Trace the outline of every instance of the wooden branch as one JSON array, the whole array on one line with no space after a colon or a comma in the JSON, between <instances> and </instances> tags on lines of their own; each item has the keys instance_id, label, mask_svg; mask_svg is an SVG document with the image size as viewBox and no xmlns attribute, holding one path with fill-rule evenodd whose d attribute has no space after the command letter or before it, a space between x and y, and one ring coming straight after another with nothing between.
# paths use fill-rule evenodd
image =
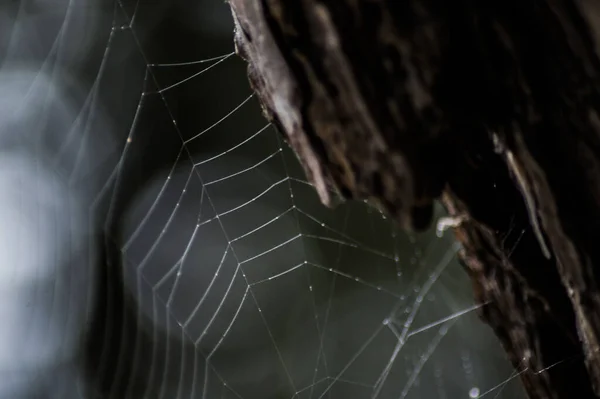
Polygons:
<instances>
[{"instance_id":1,"label":"wooden branch","mask_svg":"<svg viewBox=\"0 0 600 399\"><path fill-rule=\"evenodd\" d=\"M591 398L600 396L600 299L598 269L600 246L596 242L596 232L600 231L600 80L600 64L592 34L579 8L584 0L494 0L486 1L396 0L230 0L236 26L236 50L249 63L249 78L262 103L265 115L287 138L298 153L323 202L329 205L332 186L344 197L374 201L407 228L424 229L431 223L433 200L441 199L451 215L464 219L455 231L463 247L461 259L472 280L477 299L486 304L479 314L493 328L516 367L531 398Z\"/></svg>"}]
</instances>

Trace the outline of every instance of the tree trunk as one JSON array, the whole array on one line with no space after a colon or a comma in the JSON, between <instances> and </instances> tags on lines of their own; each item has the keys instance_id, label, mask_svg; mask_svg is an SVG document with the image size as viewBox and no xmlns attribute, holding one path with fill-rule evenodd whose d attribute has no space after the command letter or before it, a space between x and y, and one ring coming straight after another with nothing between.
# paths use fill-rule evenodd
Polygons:
<instances>
[{"instance_id":1,"label":"tree trunk","mask_svg":"<svg viewBox=\"0 0 600 399\"><path fill-rule=\"evenodd\" d=\"M267 116L288 139L300 157L323 202L329 205L335 192L344 197L371 200L408 228L423 229L431 223L433 200L440 199L457 222L456 235L462 244L461 261L470 275L477 300L485 304L479 314L493 328L509 356L531 398L600 398L600 270L600 246L595 240L600 228L600 64L593 30L595 6L591 0L491 0L487 1L403 0L230 0L236 26L236 50L249 64L249 77Z\"/></svg>"}]
</instances>

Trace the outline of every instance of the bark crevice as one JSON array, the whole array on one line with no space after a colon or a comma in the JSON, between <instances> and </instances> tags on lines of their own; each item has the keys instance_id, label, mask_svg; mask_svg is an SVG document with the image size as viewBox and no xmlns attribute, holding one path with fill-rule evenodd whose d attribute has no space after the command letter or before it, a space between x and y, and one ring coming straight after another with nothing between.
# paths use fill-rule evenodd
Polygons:
<instances>
[{"instance_id":1,"label":"bark crevice","mask_svg":"<svg viewBox=\"0 0 600 399\"><path fill-rule=\"evenodd\" d=\"M593 10L586 0L494 0L489 2L426 0L339 0L331 3L317 0L230 0L236 26L236 50L249 64L249 79L261 102L266 117L288 138L325 204L333 203L332 188L345 198L370 199L408 228L423 229L431 223L433 201L441 199L450 214L466 219L456 229L457 239L462 243L461 260L471 278L477 300L485 304L479 314L495 331L521 378L530 398L600 398L600 271L600 247L595 240L600 227L600 64L590 23L600 19L581 12Z\"/></svg>"}]
</instances>

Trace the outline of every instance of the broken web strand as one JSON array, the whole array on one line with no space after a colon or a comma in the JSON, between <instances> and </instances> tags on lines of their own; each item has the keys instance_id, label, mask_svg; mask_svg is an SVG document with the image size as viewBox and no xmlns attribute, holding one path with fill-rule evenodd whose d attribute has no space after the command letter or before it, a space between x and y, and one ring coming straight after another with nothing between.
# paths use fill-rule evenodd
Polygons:
<instances>
[{"instance_id":1,"label":"broken web strand","mask_svg":"<svg viewBox=\"0 0 600 399\"><path fill-rule=\"evenodd\" d=\"M396 359L401 350L404 346L408 338L409 330L419 310L424 298L435 283L446 269L453 259L455 254L458 249L458 245L452 245L443 257L438 266L423 285L420 289L412 307L409 315L404 323L402 331L398 334L393 325L394 316L398 309L393 310L389 318L385 319L382 324L388 327L396 336L398 341L390 358L379 378L375 384L375 390L373 394L373 398L377 397L384 385ZM398 308L401 303L398 303Z\"/></svg>"},{"instance_id":2,"label":"broken web strand","mask_svg":"<svg viewBox=\"0 0 600 399\"><path fill-rule=\"evenodd\" d=\"M526 367L519 371L517 366L513 371L509 377L505 380L484 392L482 393L477 392L477 395L470 395L471 398L477 398L477 399L485 397L494 392L497 392L492 399L496 399L500 398L500 396L505 386L511 381L518 377L529 369ZM523 365L526 359L523 359L520 364Z\"/></svg>"},{"instance_id":3,"label":"broken web strand","mask_svg":"<svg viewBox=\"0 0 600 399\"><path fill-rule=\"evenodd\" d=\"M432 273L429 279L421 289L409 317L410 322L405 322L406 330L410 327L423 298L439 277L451 261L455 251L459 248L455 244L447 253L440 263L435 273ZM319 399L323 398L353 363L367 348L388 323L389 318L386 318L375 330L372 335L368 338L358 351L352 356L350 360L332 380L333 380L319 397ZM401 348L405 344L405 339L399 339L400 345L397 345L391 359L388 363L376 385L375 391L373 397L377 396L390 369L395 359ZM391 313L391 317L395 314L401 305L400 300L395 308Z\"/></svg>"},{"instance_id":4,"label":"broken web strand","mask_svg":"<svg viewBox=\"0 0 600 399\"><path fill-rule=\"evenodd\" d=\"M404 399L408 394L411 388L415 383L420 373L425 365L440 343L443 338L451 327L458 320L455 318L450 321L443 324L434 338L430 343L424 354L420 358L417 364L411 373L409 378L400 395L400 399Z\"/></svg>"},{"instance_id":5,"label":"broken web strand","mask_svg":"<svg viewBox=\"0 0 600 399\"><path fill-rule=\"evenodd\" d=\"M214 57L210 59L194 62L181 63L171 64L150 64L150 66L172 66L193 65L206 62L210 60L214 60L217 59L218 61L207 67L188 77L162 89L158 90L159 93L164 93L169 90L176 87L180 86L188 81L193 79L208 71L226 60L236 53L232 52L222 57Z\"/></svg>"},{"instance_id":6,"label":"broken web strand","mask_svg":"<svg viewBox=\"0 0 600 399\"><path fill-rule=\"evenodd\" d=\"M257 284L258 283L253 283L251 284L247 284L247 287L246 292L244 295L244 300L240 301L240 305L238 308L238 312L236 312L229 325L229 326L226 331L229 331L229 329L234 322L241 307L244 301L248 292L252 293L252 291L250 287ZM233 248L230 248L231 244L234 240L238 240L240 238L235 239L235 238L230 240L228 237L228 240L230 243L229 247L228 245L228 250L231 250L233 254L234 252ZM242 263L249 261L253 259L248 259L240 261L239 259L236 259L238 264L238 268L240 267ZM169 107L164 97L162 97L168 112L170 113ZM286 181L287 181L289 185L289 179L285 180L283 180L275 184L282 184ZM130 29L132 26L134 17L131 17L131 22L128 26ZM202 134L206 132L216 125L216 124L210 127L204 131L199 134ZM341 376L339 376L333 380L336 381L342 381ZM254 298L255 305L258 307L260 313L260 309L256 300L256 298ZM270 330L265 320L264 322L266 327L270 334ZM215 57L212 59L216 59L221 60L225 57ZM228 117L228 116L232 114L227 114L226 118L224 118L217 122L217 124ZM294 239L303 237L302 236L302 234L299 234L299 235L293 238ZM303 265L297 265L290 269L290 272L293 268L294 269ZM139 1L136 6L136 10L134 13L134 16L138 9ZM231 210L228 210L227 213L230 213L235 211L235 209ZM273 343L273 344L277 350L277 346L276 344L273 339ZM278 278L276 277L283 275L280 273L279 275L273 276L273 278ZM211 355L214 353L217 348L213 348L215 349L210 353ZM285 364L282 359L282 365L285 369ZM224 385L223 384L224 388L226 385L226 381L222 381ZM221 224L222 230L226 233L224 228ZM154 64L156 65L160 65L164 66L166 64ZM245 100L245 102L249 100L251 96ZM217 215L217 219L221 216L223 215ZM196 171L195 169L194 173L198 173L197 169ZM210 197L209 199L208 194L207 192L207 196L210 202ZM292 211L297 212L296 208ZM173 121L173 122L176 127L176 124L174 120ZM394 254L393 258L396 258L396 255ZM132 29L132 34L136 34L133 31ZM122 5L119 1L119 3L122 8ZM220 306L217 310L217 313L220 308ZM216 182L212 182L213 184L218 182L214 181ZM322 348L321 347L320 352L322 352ZM271 278L270 277L269 281L273 279ZM235 109L233 112L238 109L237 108ZM273 188L273 186L269 188L269 189ZM224 334L223 338L227 334ZM193 138L198 137L197 135ZM240 106L244 104L243 102ZM141 52L141 46L139 49L140 49ZM242 272L243 275L243 269L241 272ZM222 340L218 342L220 343ZM240 396L238 395L236 394L236 396ZM274 338L271 336L272 339ZM163 94L161 93L160 93L158 94ZM184 151L184 149L181 150ZM312 238L317 238L315 237L314 237ZM177 266L180 267L180 266L181 265ZM295 392L300 392L298 391L297 391ZM138 45L139 47L139 42ZM263 319L264 321L264 316Z\"/></svg>"},{"instance_id":7,"label":"broken web strand","mask_svg":"<svg viewBox=\"0 0 600 399\"><path fill-rule=\"evenodd\" d=\"M340 250L343 245L358 248L360 244L350 241L350 242L342 240L316 236L317 235L306 235L308 237L330 241L340 244ZM347 274L332 268L327 268L308 262L311 265L325 269L334 274L334 276L340 275L366 285L370 285L369 284L356 277L351 276ZM333 379L334 381L321 396L328 392L332 385L337 381L345 381L340 377L333 378L328 376L325 380ZM390 258L390 255L374 250L370 250L368 251L384 258ZM363 351L359 351L346 366L343 371L344 372ZM320 222L311 216L299 210L302 213L310 217L309 218L318 223L323 227L327 227L326 224ZM319 350L319 355L321 355L323 351L322 343L324 338L321 338L321 346ZM374 339L377 334L373 334L368 341L369 344ZM372 288L382 291L381 286L372 286ZM329 305L331 304L333 289L329 299ZM315 381L311 387L311 398L312 396L312 390L316 382ZM295 393L298 394L308 388L305 388ZM341 235L345 235L338 231L331 229ZM467 312L459 312L459 316ZM326 315L330 309L328 307ZM403 300L404 296L399 298ZM420 331L423 331L427 328L424 328ZM392 295L396 296L395 294L391 293ZM360 248L364 250L364 247ZM434 325L440 324L438 323Z\"/></svg>"},{"instance_id":8,"label":"broken web strand","mask_svg":"<svg viewBox=\"0 0 600 399\"><path fill-rule=\"evenodd\" d=\"M404 331L402 333L397 330L395 326L396 320L396 316L399 312L401 307L405 304L406 300L416 288L418 294L413 306L407 308L408 313L413 313L412 319L416 315L418 308L422 302L418 297L424 297L448 265L453 253L452 246L446 253L442 260L438 262L436 271L430 274L427 281L433 281L431 284L422 286L421 288L417 288L419 283L419 276L415 277L406 290L398 299L388 316L382 321L382 325L386 326L396 337L402 344L406 341L406 337L408 330L412 324L412 320L410 314L403 326ZM384 370L375 384L376 387L380 385L382 380L387 374ZM430 254L435 253L436 249L432 250L428 249L426 253ZM385 368L392 367L389 360ZM435 241L435 246L439 246L439 241ZM396 357L393 353L391 359ZM394 352L400 349L397 348Z\"/></svg>"},{"instance_id":9,"label":"broken web strand","mask_svg":"<svg viewBox=\"0 0 600 399\"><path fill-rule=\"evenodd\" d=\"M215 61L220 61L226 59L235 54L235 52L231 52L223 55L205 59L184 62L170 63L154 63L149 66L156 67L169 67L188 66L207 63ZM192 76L197 77L199 73ZM200 71L205 72L206 70Z\"/></svg>"},{"instance_id":10,"label":"broken web strand","mask_svg":"<svg viewBox=\"0 0 600 399\"><path fill-rule=\"evenodd\" d=\"M477 399L485 397L494 392L497 392L492 399L499 399L501 394L503 390L508 384L510 382L523 374L527 372L531 372L538 375L562 364L569 361L579 358L583 358L586 356L583 354L578 354L573 356L557 361L541 370L536 371L532 370L528 367L524 367L523 369L519 370L525 363L527 360L525 356L521 361L518 367L516 367L508 378L500 383L496 385L484 392L480 394L471 396L473 398L477 398Z\"/></svg>"}]
</instances>

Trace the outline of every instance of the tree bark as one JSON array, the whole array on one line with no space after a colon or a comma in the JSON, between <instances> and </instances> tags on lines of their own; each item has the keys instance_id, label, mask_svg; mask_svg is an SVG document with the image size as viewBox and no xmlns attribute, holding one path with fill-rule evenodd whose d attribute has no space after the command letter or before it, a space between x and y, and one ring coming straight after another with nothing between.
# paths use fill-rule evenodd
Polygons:
<instances>
[{"instance_id":1,"label":"tree bark","mask_svg":"<svg viewBox=\"0 0 600 399\"><path fill-rule=\"evenodd\" d=\"M599 277L600 247L595 240L600 227L600 63L596 45L594 3L587 0L466 0L450 2L442 0L230 0L236 26L236 50L249 63L249 78L267 117L284 134L299 155L324 204L331 204L334 191L343 197L371 200L408 228L423 229L431 223L433 201L440 199L458 223L455 234L463 246L460 257L471 278L477 300L486 304L479 312L501 341L531 398L600 398L600 304Z\"/></svg>"}]
</instances>

